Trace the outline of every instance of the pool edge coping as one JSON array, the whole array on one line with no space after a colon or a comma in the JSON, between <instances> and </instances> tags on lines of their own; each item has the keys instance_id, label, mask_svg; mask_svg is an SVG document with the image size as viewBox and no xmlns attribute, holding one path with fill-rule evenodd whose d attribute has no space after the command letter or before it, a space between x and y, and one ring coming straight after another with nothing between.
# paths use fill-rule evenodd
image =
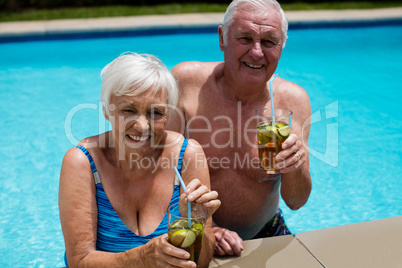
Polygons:
<instances>
[{"instance_id":1,"label":"pool edge coping","mask_svg":"<svg viewBox=\"0 0 402 268\"><path fill-rule=\"evenodd\" d=\"M188 13L186 14L156 15L142 16L118 17L58 20L5 22L0 23L0 42L22 39L25 37L37 37L40 39L51 36L59 37L63 35L108 34L117 32L171 31L172 29L181 30L208 28L216 28L222 23L224 13ZM367 24L371 25L376 24L402 23L402 7L397 8L370 9L358 10L325 10L303 11L287 11L286 15L288 19L290 28L333 27L337 25L360 24Z\"/></svg>"}]
</instances>

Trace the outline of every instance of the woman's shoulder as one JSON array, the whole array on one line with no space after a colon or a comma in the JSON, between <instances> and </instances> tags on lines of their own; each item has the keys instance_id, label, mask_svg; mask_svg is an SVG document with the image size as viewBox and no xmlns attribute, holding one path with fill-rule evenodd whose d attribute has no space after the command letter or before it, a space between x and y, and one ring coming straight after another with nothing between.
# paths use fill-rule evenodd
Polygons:
<instances>
[{"instance_id":1,"label":"woman's shoulder","mask_svg":"<svg viewBox=\"0 0 402 268\"><path fill-rule=\"evenodd\" d=\"M85 138L80 141L77 145L78 146L80 145L86 148L90 149L101 148L106 146L110 143L109 142L110 131L101 134L88 137Z\"/></svg>"},{"instance_id":2,"label":"woman's shoulder","mask_svg":"<svg viewBox=\"0 0 402 268\"><path fill-rule=\"evenodd\" d=\"M186 138L181 134L177 132L166 130L167 138L166 136L165 148L169 148L169 147L173 148L176 152L178 148L182 148L184 144L185 140L188 140L185 142L187 142L185 150L186 154L188 153L192 153L203 152L201 145L195 140L193 139L188 139Z\"/></svg>"},{"instance_id":3,"label":"woman's shoulder","mask_svg":"<svg viewBox=\"0 0 402 268\"><path fill-rule=\"evenodd\" d=\"M84 152L80 149L76 147L73 147L68 150L64 156L63 161L63 166L67 166L71 168L82 168L88 166L90 166L90 164L87 157Z\"/></svg>"},{"instance_id":4,"label":"woman's shoulder","mask_svg":"<svg viewBox=\"0 0 402 268\"><path fill-rule=\"evenodd\" d=\"M184 140L185 139L183 135L177 132L169 130L165 130L166 137L163 145L165 149L166 148L170 148L173 150L175 150L175 148L179 147L183 144Z\"/></svg>"},{"instance_id":5,"label":"woman's shoulder","mask_svg":"<svg viewBox=\"0 0 402 268\"><path fill-rule=\"evenodd\" d=\"M107 146L108 142L106 142L107 138L107 132L102 134L85 138L78 143L76 147L70 148L66 153L64 157L63 163L74 166L78 168L86 167L86 166L90 165L89 158L96 158L98 154L102 153L104 148L103 147Z\"/></svg>"},{"instance_id":6,"label":"woman's shoulder","mask_svg":"<svg viewBox=\"0 0 402 268\"><path fill-rule=\"evenodd\" d=\"M80 149L76 147L73 147L68 150L64 156L61 169L60 178L60 182L67 181L72 185L71 182L76 181L74 182L81 181L79 182L88 181L92 181L92 170L91 163L87 155Z\"/></svg>"}]
</instances>

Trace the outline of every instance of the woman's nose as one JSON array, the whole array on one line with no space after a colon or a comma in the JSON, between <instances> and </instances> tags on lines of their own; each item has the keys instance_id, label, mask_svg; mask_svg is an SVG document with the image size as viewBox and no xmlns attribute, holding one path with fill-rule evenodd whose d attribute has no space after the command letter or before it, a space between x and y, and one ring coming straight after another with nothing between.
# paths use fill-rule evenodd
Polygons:
<instances>
[{"instance_id":1,"label":"woman's nose","mask_svg":"<svg viewBox=\"0 0 402 268\"><path fill-rule=\"evenodd\" d=\"M142 132L149 130L150 126L149 124L149 120L143 115L142 115L138 117L134 124L134 128L139 131Z\"/></svg>"}]
</instances>

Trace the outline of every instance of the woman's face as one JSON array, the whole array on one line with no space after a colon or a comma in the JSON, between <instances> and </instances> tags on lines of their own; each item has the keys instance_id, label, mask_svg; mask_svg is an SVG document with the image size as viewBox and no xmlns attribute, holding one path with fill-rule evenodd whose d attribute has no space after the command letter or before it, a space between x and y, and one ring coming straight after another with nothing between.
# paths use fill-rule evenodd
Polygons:
<instances>
[{"instance_id":1,"label":"woman's face","mask_svg":"<svg viewBox=\"0 0 402 268\"><path fill-rule=\"evenodd\" d=\"M115 143L120 149L127 148L130 153L134 151L140 155L144 155L152 153L162 140L164 136L165 127L168 119L167 99L167 95L165 91L160 91L155 94L150 90L138 96L130 96L126 95L120 96L112 95L109 107L110 115L105 115L107 120L111 122Z\"/></svg>"}]
</instances>

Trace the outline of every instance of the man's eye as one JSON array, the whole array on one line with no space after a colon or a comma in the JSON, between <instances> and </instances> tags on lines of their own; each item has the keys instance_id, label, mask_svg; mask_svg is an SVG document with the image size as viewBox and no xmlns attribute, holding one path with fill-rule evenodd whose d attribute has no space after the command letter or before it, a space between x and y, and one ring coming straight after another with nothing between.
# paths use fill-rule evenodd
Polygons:
<instances>
[{"instance_id":1,"label":"man's eye","mask_svg":"<svg viewBox=\"0 0 402 268\"><path fill-rule=\"evenodd\" d=\"M247 37L240 37L239 40L239 42L243 44L247 44L251 42L253 40L251 38Z\"/></svg>"},{"instance_id":2,"label":"man's eye","mask_svg":"<svg viewBox=\"0 0 402 268\"><path fill-rule=\"evenodd\" d=\"M122 113L129 115L133 115L136 114L136 110L130 109L122 109L122 111L121 109Z\"/></svg>"},{"instance_id":3,"label":"man's eye","mask_svg":"<svg viewBox=\"0 0 402 268\"><path fill-rule=\"evenodd\" d=\"M262 45L266 47L272 47L276 45L277 44L273 41L271 40L262 40Z\"/></svg>"}]
</instances>

